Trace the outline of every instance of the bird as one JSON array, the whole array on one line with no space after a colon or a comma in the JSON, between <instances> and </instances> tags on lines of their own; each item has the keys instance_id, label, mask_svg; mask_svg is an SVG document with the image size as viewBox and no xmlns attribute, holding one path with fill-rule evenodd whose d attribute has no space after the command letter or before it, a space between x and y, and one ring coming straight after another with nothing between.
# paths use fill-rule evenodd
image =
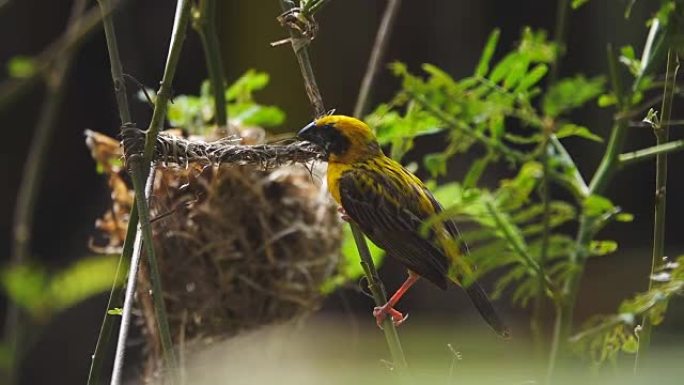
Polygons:
<instances>
[{"instance_id":1,"label":"bird","mask_svg":"<svg viewBox=\"0 0 684 385\"><path fill-rule=\"evenodd\" d=\"M345 220L353 221L370 240L407 268L408 277L384 305L375 307L373 313L379 328L388 315L396 326L401 325L407 318L395 308L402 296L422 277L445 291L451 283L463 287L469 298L482 317L496 333L505 338L510 338L510 330L498 315L484 290L474 279L474 268L466 258L467 249L453 220L434 221L429 219L443 211L443 207L420 179L396 161L384 154L371 128L359 119L343 115L327 115L316 119L296 133L299 139L312 143L320 148L327 163L327 186L332 197L339 206Z\"/></svg>"}]
</instances>

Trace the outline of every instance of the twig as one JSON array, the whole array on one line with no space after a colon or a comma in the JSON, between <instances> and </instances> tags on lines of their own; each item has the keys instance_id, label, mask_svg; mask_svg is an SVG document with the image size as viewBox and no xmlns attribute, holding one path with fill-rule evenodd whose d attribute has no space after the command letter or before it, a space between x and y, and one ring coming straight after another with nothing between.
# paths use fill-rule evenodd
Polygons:
<instances>
[{"instance_id":1,"label":"twig","mask_svg":"<svg viewBox=\"0 0 684 385\"><path fill-rule=\"evenodd\" d=\"M286 27L290 35L290 41L301 71L304 80L306 92L314 110L316 117L324 115L326 112L320 92L313 72L307 46L310 41L310 37L304 36L295 28L284 22L285 18L279 18L283 27ZM295 12L296 8L292 0L279 0L282 9L285 14Z\"/></svg>"},{"instance_id":2,"label":"twig","mask_svg":"<svg viewBox=\"0 0 684 385\"><path fill-rule=\"evenodd\" d=\"M653 288L654 282L651 278L662 265L664 252L665 236L666 198L667 172L667 152L661 152L656 155L656 174L655 205L652 262L649 276L649 291ZM670 48L667 56L666 79L663 94L663 98L659 122L669 122L671 115L675 86L679 63L677 53ZM642 330L639 337L638 350L635 359L634 370L638 369L640 363L647 357L650 346L652 325L648 316L644 316L642 322ZM653 128L657 145L662 145L667 143L669 136L669 129L667 125L656 124Z\"/></svg>"},{"instance_id":3,"label":"twig","mask_svg":"<svg viewBox=\"0 0 684 385\"><path fill-rule=\"evenodd\" d=\"M216 0L199 0L199 5L195 10L193 17L193 28L196 30L200 37L203 49L212 92L214 96L215 122L219 129L227 134L229 132L228 127L228 116L226 108L225 89L225 81L220 47L216 31Z\"/></svg>"},{"instance_id":4,"label":"twig","mask_svg":"<svg viewBox=\"0 0 684 385\"><path fill-rule=\"evenodd\" d=\"M46 78L52 72L54 67L61 65L60 60L70 52L78 48L99 26L103 16L98 9L92 8L82 14L78 23L70 23L66 30L57 40L52 43L33 59L36 69L30 76L20 79L12 79L4 81L0 86L0 112L9 107L13 101L18 99L40 83L41 77ZM120 0L114 0L114 8L118 4Z\"/></svg>"},{"instance_id":5,"label":"twig","mask_svg":"<svg viewBox=\"0 0 684 385\"><path fill-rule=\"evenodd\" d=\"M18 192L13 222L13 239L11 263L17 265L25 262L31 253L31 245L35 206L40 188L45 166L46 153L53 136L59 112L63 101L68 73L79 45L83 40L79 39L67 50L61 51L60 61L52 67L46 81L47 90L22 174L23 176ZM7 311L4 335L12 360L7 377L9 385L16 381L16 368L22 354L21 348L24 335L21 310L15 304L11 304ZM68 23L68 34L79 26L87 4L86 0L78 0L73 3Z\"/></svg>"},{"instance_id":6,"label":"twig","mask_svg":"<svg viewBox=\"0 0 684 385\"><path fill-rule=\"evenodd\" d=\"M143 238L140 225L136 225L134 240L131 244L131 260L126 287L121 318L121 322L119 330L118 339L114 361L111 380L111 385L117 385L122 383L123 367L125 355L125 341L127 341L128 332L130 328L130 323L138 274L140 263ZM146 195L149 196L153 183L148 183L149 191L146 187ZM97 380L94 378L92 384L97 384ZM130 243L130 238L126 238L126 243ZM152 182L152 178L149 178L149 182ZM154 172L149 175L153 176Z\"/></svg>"},{"instance_id":7,"label":"twig","mask_svg":"<svg viewBox=\"0 0 684 385\"><path fill-rule=\"evenodd\" d=\"M388 42L391 36L393 26L401 4L401 0L389 0L379 27L376 36L366 71L364 75L354 109L354 116L361 118L365 115L368 107L372 89L380 67L381 62L385 53Z\"/></svg>"},{"instance_id":8,"label":"twig","mask_svg":"<svg viewBox=\"0 0 684 385\"><path fill-rule=\"evenodd\" d=\"M656 157L661 154L667 154L684 150L684 140L677 140L660 144L650 147L631 152L625 153L619 155L620 167L626 167L640 162L649 160ZM666 127L666 123L660 122L665 127Z\"/></svg>"},{"instance_id":9,"label":"twig","mask_svg":"<svg viewBox=\"0 0 684 385\"><path fill-rule=\"evenodd\" d=\"M307 48L306 47L309 41L306 37L300 35L297 29L285 24L283 26L288 27L294 52L297 57L303 77L307 94L317 117L323 115L325 111L321 95L313 74ZM386 304L386 296L371 257L364 235L355 223L349 222L361 260L361 264L363 268L375 301L378 306ZM408 367L395 326L389 318L383 324L383 330L394 364L399 371L403 371ZM288 0L279 0L285 14L293 11L294 3Z\"/></svg>"},{"instance_id":10,"label":"twig","mask_svg":"<svg viewBox=\"0 0 684 385\"><path fill-rule=\"evenodd\" d=\"M550 223L551 212L550 207L550 169L549 160L551 147L549 143L549 132L545 131L546 136L541 160L543 167L542 181L541 185L542 205L543 209L542 216L542 228L543 228L539 258L540 273L532 311L531 328L536 353L541 357L543 350L543 344L544 326L543 321L546 293L544 277L546 275L545 268L547 261L551 228Z\"/></svg>"}]
</instances>

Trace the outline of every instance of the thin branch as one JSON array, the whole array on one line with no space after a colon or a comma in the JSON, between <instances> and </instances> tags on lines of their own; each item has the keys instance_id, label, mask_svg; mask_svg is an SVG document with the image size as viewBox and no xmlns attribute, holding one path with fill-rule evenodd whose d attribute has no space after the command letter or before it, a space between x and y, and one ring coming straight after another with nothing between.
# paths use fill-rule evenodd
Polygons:
<instances>
[{"instance_id":1,"label":"thin branch","mask_svg":"<svg viewBox=\"0 0 684 385\"><path fill-rule=\"evenodd\" d=\"M525 155L508 147L499 141L492 139L481 132L474 130L464 123L450 116L443 111L431 104L421 95L415 93L409 92L410 97L417 102L429 112L445 124L448 125L485 145L487 148L491 148L509 160L515 162L525 160Z\"/></svg>"},{"instance_id":2,"label":"thin branch","mask_svg":"<svg viewBox=\"0 0 684 385\"><path fill-rule=\"evenodd\" d=\"M36 202L39 194L50 143L53 137L57 121L64 97L68 73L76 53L84 39L79 39L66 50L61 51L60 61L51 68L46 80L47 91L41 109L35 131L23 169L23 177L18 191L13 223L13 238L11 264L16 265L23 263L30 257L33 226ZM21 310L14 303L8 307L5 325L4 336L12 360L7 377L9 385L16 381L16 369L23 353L21 349L24 334ZM73 3L67 29L67 36L83 22L82 16L88 3L84 0L78 0Z\"/></svg>"},{"instance_id":3,"label":"thin branch","mask_svg":"<svg viewBox=\"0 0 684 385\"><path fill-rule=\"evenodd\" d=\"M98 0L102 18L110 62L111 73L120 121L122 128L132 121L124 77L112 15L113 6L110 0ZM102 366L104 362L108 346L114 331L114 327L117 317L109 314L109 310L122 305L121 298L121 287L114 284L111 289L92 359L88 377L87 385L95 385L101 383ZM135 280L137 276L138 262L140 258L140 247L139 242L141 235L138 229L138 209L134 198L133 206L129 215L128 226L121 255L116 270L114 282L121 282L120 275L124 273L122 267L124 261L131 260L129 275L129 280ZM128 323L121 322L120 333L127 333ZM118 354L115 358L115 366L124 364L122 359L117 362ZM134 290L135 282L127 289ZM130 318L130 313L121 319ZM123 306L133 306L124 302ZM123 358L123 353L119 356Z\"/></svg>"},{"instance_id":4,"label":"thin branch","mask_svg":"<svg viewBox=\"0 0 684 385\"><path fill-rule=\"evenodd\" d=\"M111 385L117 385L122 383L123 369L125 354L125 341L127 341L128 334L133 307L136 284L140 263L143 238L140 225L135 226L134 241L130 242L131 238L126 237L125 249L127 244L132 245L131 250L131 260L126 287L119 331L118 338L111 379ZM151 191L152 183L148 183L149 191L146 187L146 195L149 197ZM97 384L96 379L91 384ZM153 178L149 178L151 182ZM133 209L137 212L137 208ZM155 175L152 172L151 176Z\"/></svg>"},{"instance_id":5,"label":"thin branch","mask_svg":"<svg viewBox=\"0 0 684 385\"><path fill-rule=\"evenodd\" d=\"M494 220L496 227L501 231L509 245L512 247L516 254L522 257L522 262L535 272L535 274L544 284L546 288L553 292L556 292L554 286L550 279L545 275L543 270L539 264L529 253L526 249L525 245L521 244L518 238L510 232L509 228L505 225L500 212L491 201L485 201L485 205L489 213Z\"/></svg>"},{"instance_id":6,"label":"thin branch","mask_svg":"<svg viewBox=\"0 0 684 385\"><path fill-rule=\"evenodd\" d=\"M304 80L306 92L314 111L316 117L325 115L326 111L323 102L322 97L315 78L311 64L308 49L308 45L311 41L311 37L302 35L299 29L288 23L288 18L283 16L289 15L294 12L297 12L292 0L279 0L282 9L284 13L278 18L282 26L286 27L290 35L290 40L294 53L296 57ZM310 27L315 30L314 26ZM312 19L310 22L314 22Z\"/></svg>"},{"instance_id":7,"label":"thin branch","mask_svg":"<svg viewBox=\"0 0 684 385\"><path fill-rule=\"evenodd\" d=\"M676 140L631 152L625 153L619 155L620 167L625 167L655 158L661 154L666 154L684 150L684 140Z\"/></svg>"},{"instance_id":8,"label":"thin branch","mask_svg":"<svg viewBox=\"0 0 684 385\"><path fill-rule=\"evenodd\" d=\"M78 23L73 23L69 24L66 30L57 40L52 43L39 54L32 59L35 64L35 71L29 76L25 78L7 80L0 84L0 112L9 107L13 101L18 99L40 83L41 78L46 79L52 73L55 66L62 65L60 60L70 52L76 50L99 26L103 16L97 8L92 8L82 14ZM119 0L114 0L114 7L118 6Z\"/></svg>"},{"instance_id":9,"label":"thin branch","mask_svg":"<svg viewBox=\"0 0 684 385\"><path fill-rule=\"evenodd\" d=\"M649 276L649 291L653 288L654 282L651 278L662 265L664 253L665 239L666 199L667 171L667 152L660 151L656 156L656 179L653 241L652 262ZM666 122L670 120L674 95L674 91L679 64L677 53L672 48L668 50L666 73L666 81L663 93L663 100L659 122ZM650 346L652 324L648 316L644 316L642 322L642 331L639 336L639 343L634 365L635 371L647 356ZM653 126L657 145L663 145L667 143L669 138L669 126L657 124Z\"/></svg>"},{"instance_id":10,"label":"thin branch","mask_svg":"<svg viewBox=\"0 0 684 385\"><path fill-rule=\"evenodd\" d=\"M308 37L302 35L298 28L282 21L287 19L283 15L288 15L295 11L294 3L289 0L279 0L284 13L279 19L284 27L288 28L293 49L298 60L303 77L307 94L317 117L326 114L322 98L313 73L308 53L307 46L310 41ZM350 226L367 280L377 306L382 306L387 302L386 295L373 263L364 235L355 223L350 222ZM392 321L388 317L383 324L383 330L394 364L398 370L403 371L407 369L407 364L396 329Z\"/></svg>"},{"instance_id":11,"label":"thin branch","mask_svg":"<svg viewBox=\"0 0 684 385\"><path fill-rule=\"evenodd\" d=\"M393 29L392 29L401 4L401 0L389 0L376 35L375 41L373 46L367 68L363 78L355 106L354 111L354 116L361 118L366 114L370 99L372 87L375 81Z\"/></svg>"},{"instance_id":12,"label":"thin branch","mask_svg":"<svg viewBox=\"0 0 684 385\"><path fill-rule=\"evenodd\" d=\"M226 107L225 90L225 79L223 71L223 66L220 48L216 30L216 0L200 0L199 5L193 13L193 27L199 34L205 56L205 60L212 92L214 97L215 118L215 122L219 129L225 134L229 133L228 126L228 116Z\"/></svg>"}]
</instances>

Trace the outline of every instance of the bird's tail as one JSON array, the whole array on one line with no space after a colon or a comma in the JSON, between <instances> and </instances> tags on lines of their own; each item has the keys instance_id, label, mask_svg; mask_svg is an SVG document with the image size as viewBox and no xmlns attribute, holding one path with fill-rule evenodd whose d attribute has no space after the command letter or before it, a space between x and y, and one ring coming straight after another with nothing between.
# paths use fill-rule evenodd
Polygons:
<instances>
[{"instance_id":1,"label":"bird's tail","mask_svg":"<svg viewBox=\"0 0 684 385\"><path fill-rule=\"evenodd\" d=\"M464 288L471 301L483 318L497 334L506 339L510 338L511 334L510 330L498 315L483 288L476 282L472 282L468 287Z\"/></svg>"}]
</instances>

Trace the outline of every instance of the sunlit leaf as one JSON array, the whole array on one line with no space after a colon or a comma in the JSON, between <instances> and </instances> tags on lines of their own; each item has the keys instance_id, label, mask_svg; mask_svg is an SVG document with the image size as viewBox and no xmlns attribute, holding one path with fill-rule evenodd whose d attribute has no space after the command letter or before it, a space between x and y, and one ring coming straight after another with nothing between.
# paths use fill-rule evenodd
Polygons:
<instances>
[{"instance_id":1,"label":"sunlit leaf","mask_svg":"<svg viewBox=\"0 0 684 385\"><path fill-rule=\"evenodd\" d=\"M31 57L18 55L18 56L11 57L7 63L7 67L8 75L13 78L26 78L30 77L34 75L37 69L35 60Z\"/></svg>"},{"instance_id":2,"label":"sunlit leaf","mask_svg":"<svg viewBox=\"0 0 684 385\"><path fill-rule=\"evenodd\" d=\"M618 246L617 242L610 240L595 240L590 242L589 253L594 256L602 256L607 254L612 253L617 250Z\"/></svg>"},{"instance_id":3,"label":"sunlit leaf","mask_svg":"<svg viewBox=\"0 0 684 385\"><path fill-rule=\"evenodd\" d=\"M484 48L480 59L475 71L475 76L482 77L486 76L489 70L490 63L493 55L496 49L500 34L500 30L496 29L490 33Z\"/></svg>"},{"instance_id":4,"label":"sunlit leaf","mask_svg":"<svg viewBox=\"0 0 684 385\"><path fill-rule=\"evenodd\" d=\"M587 102L597 97L603 92L605 80L602 76L588 79L581 75L574 76L576 77L563 79L552 86L544 96L542 103L542 108L545 114L549 116L554 117L570 110L581 106Z\"/></svg>"},{"instance_id":5,"label":"sunlit leaf","mask_svg":"<svg viewBox=\"0 0 684 385\"><path fill-rule=\"evenodd\" d=\"M570 123L566 123L561 126L556 133L557 138L564 138L574 136L580 137L591 140L597 142L603 142L603 138L593 133L586 127Z\"/></svg>"}]
</instances>

